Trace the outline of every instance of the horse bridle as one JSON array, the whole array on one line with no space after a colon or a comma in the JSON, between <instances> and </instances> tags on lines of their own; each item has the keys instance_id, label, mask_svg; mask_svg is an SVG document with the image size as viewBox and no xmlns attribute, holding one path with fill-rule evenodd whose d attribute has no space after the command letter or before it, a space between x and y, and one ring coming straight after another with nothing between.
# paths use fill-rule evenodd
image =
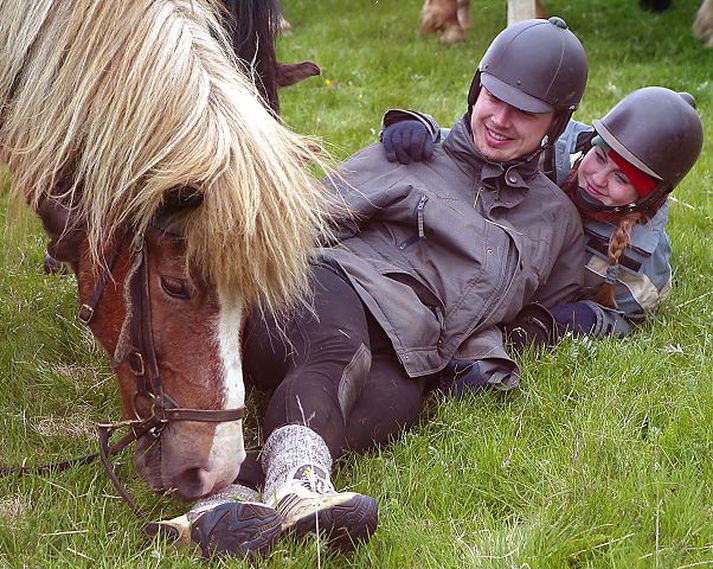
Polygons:
<instances>
[{"instance_id":1,"label":"horse bridle","mask_svg":"<svg viewBox=\"0 0 713 569\"><path fill-rule=\"evenodd\" d=\"M112 366L116 371L125 361L135 378L137 389L132 401L134 419L98 423L99 452L77 458L40 466L0 467L0 474L18 473L23 474L65 470L74 465L87 464L99 457L108 477L127 505L141 518L146 517L119 479L112 466L109 457L120 453L131 444L147 436L158 440L164 430L170 423L184 421L219 423L242 420L246 414L245 405L238 408L218 410L181 408L162 389L152 330L148 262L149 249L143 236L137 236L132 247L131 266L137 269L128 276L130 280L124 286L128 286L132 305L129 326L130 333L129 346L125 356L119 360L112 359ZM81 305L78 315L79 321L89 327L100 303L105 289L110 280L120 251L119 246L113 251L107 266L103 268L87 301ZM126 427L130 431L115 444L110 443L113 432ZM148 401L149 414L143 417L137 403L141 399ZM173 233L170 229L161 228L164 232Z\"/></svg>"},{"instance_id":2,"label":"horse bridle","mask_svg":"<svg viewBox=\"0 0 713 569\"><path fill-rule=\"evenodd\" d=\"M116 475L109 460L110 454L119 452L135 441L147 435L157 440L169 423L184 421L219 423L237 421L245 418L246 410L244 406L232 409L212 410L180 407L163 391L155 349L151 319L150 286L148 264L149 250L143 235L134 240L132 260L137 266L134 274L130 274L128 284L133 314L129 316L130 346L124 358L118 361L112 359L112 367L116 370L126 361L136 381L136 392L132 400L134 419L119 422L99 423L99 455L108 476L122 497L137 515L143 515ZM89 327L102 297L103 292L109 281L118 255L115 250L109 265L102 271L88 300L79 310L78 319ZM112 432L121 428L129 428L130 432L113 447L109 443ZM149 414L143 417L138 402L143 399L149 403Z\"/></svg>"}]
</instances>

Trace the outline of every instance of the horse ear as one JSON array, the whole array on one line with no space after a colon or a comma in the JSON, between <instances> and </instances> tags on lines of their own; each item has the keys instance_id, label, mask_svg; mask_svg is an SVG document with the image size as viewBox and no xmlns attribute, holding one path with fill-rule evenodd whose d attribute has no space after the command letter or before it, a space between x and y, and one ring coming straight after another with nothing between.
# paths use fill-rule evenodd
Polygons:
<instances>
[{"instance_id":1,"label":"horse ear","mask_svg":"<svg viewBox=\"0 0 713 569\"><path fill-rule=\"evenodd\" d=\"M70 209L59 201L48 196L40 202L36 212L42 220L45 231L50 239L48 250L51 256L60 261L69 263L76 266L79 260L81 244L87 235L82 227L75 226L72 221Z\"/></svg>"}]
</instances>

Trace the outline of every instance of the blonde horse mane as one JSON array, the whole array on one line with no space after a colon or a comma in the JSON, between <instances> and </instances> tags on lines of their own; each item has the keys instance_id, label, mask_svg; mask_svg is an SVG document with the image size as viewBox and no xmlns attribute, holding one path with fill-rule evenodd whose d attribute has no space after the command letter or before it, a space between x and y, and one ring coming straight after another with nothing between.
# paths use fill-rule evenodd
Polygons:
<instances>
[{"instance_id":1,"label":"blonde horse mane","mask_svg":"<svg viewBox=\"0 0 713 569\"><path fill-rule=\"evenodd\" d=\"M73 205L76 222L86 226L90 253L94 263L101 263L108 243L128 230L141 235L177 187L202 198L203 202L184 218L188 264L218 288L239 291L245 301L277 309L293 302L306 290L307 253L327 224L329 208L325 192L305 163L319 160L314 143L289 131L264 108L253 85L241 74L218 19L218 8L212 0L2 0L0 7L0 158L13 173L13 192L36 209L42 199L51 195Z\"/></svg>"}]
</instances>

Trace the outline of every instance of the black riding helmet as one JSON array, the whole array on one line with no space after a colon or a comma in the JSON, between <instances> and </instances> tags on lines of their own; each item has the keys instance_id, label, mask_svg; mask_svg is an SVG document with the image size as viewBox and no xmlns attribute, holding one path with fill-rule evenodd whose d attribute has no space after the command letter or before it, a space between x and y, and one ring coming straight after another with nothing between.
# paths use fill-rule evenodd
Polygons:
<instances>
[{"instance_id":1,"label":"black riding helmet","mask_svg":"<svg viewBox=\"0 0 713 569\"><path fill-rule=\"evenodd\" d=\"M593 121L593 127L607 145L629 163L658 181L656 189L649 195L637 201L637 206L643 207L656 204L678 184L693 166L701 151L703 143L703 124L695 108L695 99L689 93L679 93L663 87L646 87L632 92L615 105L602 119Z\"/></svg>"},{"instance_id":2,"label":"black riding helmet","mask_svg":"<svg viewBox=\"0 0 713 569\"><path fill-rule=\"evenodd\" d=\"M469 115L483 86L499 99L520 110L539 113L555 111L555 118L547 134L549 143L553 143L563 131L582 97L587 80L588 60L582 45L561 18L553 17L548 20L532 19L513 24L496 36L481 60L471 85L468 97Z\"/></svg>"}]
</instances>

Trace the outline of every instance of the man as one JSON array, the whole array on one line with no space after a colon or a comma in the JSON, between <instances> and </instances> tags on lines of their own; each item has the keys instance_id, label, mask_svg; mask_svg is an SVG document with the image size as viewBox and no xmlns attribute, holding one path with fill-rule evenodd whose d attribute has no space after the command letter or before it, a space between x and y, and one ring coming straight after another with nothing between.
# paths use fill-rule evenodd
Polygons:
<instances>
[{"instance_id":1,"label":"man","mask_svg":"<svg viewBox=\"0 0 713 569\"><path fill-rule=\"evenodd\" d=\"M355 214L337 221L337 242L315 252L313 307L281 318L255 314L247 323L243 353L245 373L253 384L273 391L264 414L263 431L267 438L260 461L266 478L261 508L275 508L285 530L300 536L316 530L332 538L343 549L370 538L377 526L377 501L356 492L336 492L329 479L332 462L347 448L361 450L385 443L416 421L425 394L456 361L466 361L471 384L507 391L518 384L518 368L504 351L498 325L514 317L527 302L565 302L582 284L583 251L581 221L570 201L537 168L538 156L549 141L556 140L579 102L586 84L587 62L583 47L561 19L523 21L498 34L481 61L470 88L467 112L427 162L402 166L386 161L381 145L373 145L351 156L327 182ZM194 534L217 551L234 552L237 522L222 507L220 520L210 508L193 519ZM250 530L257 534L260 524L248 519Z\"/></svg>"}]
</instances>

